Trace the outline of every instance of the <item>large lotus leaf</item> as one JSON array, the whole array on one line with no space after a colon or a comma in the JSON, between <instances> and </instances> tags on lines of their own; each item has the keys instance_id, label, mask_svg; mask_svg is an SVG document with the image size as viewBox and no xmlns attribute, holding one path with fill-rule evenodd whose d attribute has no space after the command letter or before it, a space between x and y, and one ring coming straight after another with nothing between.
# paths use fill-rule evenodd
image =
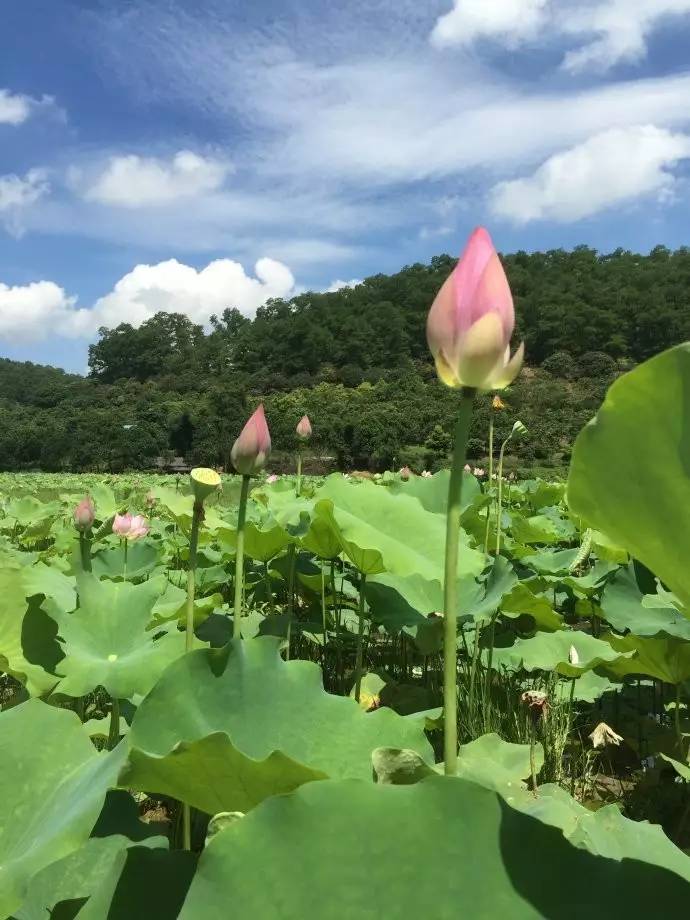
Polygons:
<instances>
[{"instance_id":1,"label":"large lotus leaf","mask_svg":"<svg viewBox=\"0 0 690 920\"><path fill-rule=\"evenodd\" d=\"M110 486L103 482L97 483L90 487L89 492L95 506L96 516L97 520L104 522L114 516L116 512L120 510L113 491ZM80 499L82 496L75 499L75 505Z\"/></svg>"},{"instance_id":2,"label":"large lotus leaf","mask_svg":"<svg viewBox=\"0 0 690 920\"><path fill-rule=\"evenodd\" d=\"M313 663L299 660L283 661L279 653L280 641L267 636L247 641L232 640L225 648L192 652L170 666L136 712L129 737L132 754L122 780L132 787L159 791L148 784L154 775L176 796L193 795L201 810L213 811L219 797L226 805L247 794L238 784L253 781L255 788L266 791L273 772L280 792L279 760L265 762L274 751L297 764L282 764L294 776L320 773L334 777L371 777L371 751L380 745L414 749L431 761L431 748L425 737L423 720L406 719L385 708L365 714L352 699L327 694L322 687L320 669ZM207 789L206 768L212 769L220 785ZM188 775L182 776L178 764L185 760ZM223 810L238 810L230 805Z\"/></svg>"},{"instance_id":3,"label":"large lotus leaf","mask_svg":"<svg viewBox=\"0 0 690 920\"><path fill-rule=\"evenodd\" d=\"M412 476L407 480L393 480L388 487L392 495L400 494L415 497L425 509L436 514L446 515L450 476L450 470L441 470L430 477ZM476 503L482 494L481 486L475 476L465 471L463 473L461 499L461 512L465 512L469 508Z\"/></svg>"},{"instance_id":4,"label":"large lotus leaf","mask_svg":"<svg viewBox=\"0 0 690 920\"><path fill-rule=\"evenodd\" d=\"M76 605L76 590L74 577L66 575L57 569L42 562L38 562L34 565L24 569L24 581L27 597L34 595L42 594L46 597L52 598L59 607L66 612L73 610Z\"/></svg>"},{"instance_id":5,"label":"large lotus leaf","mask_svg":"<svg viewBox=\"0 0 690 920\"><path fill-rule=\"evenodd\" d=\"M519 514L513 514L511 521L511 533L514 540L526 544L557 544L572 536L572 526L568 528L565 521L543 514L538 515L527 518Z\"/></svg>"},{"instance_id":6,"label":"large lotus leaf","mask_svg":"<svg viewBox=\"0 0 690 920\"><path fill-rule=\"evenodd\" d=\"M501 613L510 618L515 618L524 614L531 615L539 628L549 631L561 630L563 619L553 608L551 604L544 595L538 595L532 592L524 582L520 582L513 587L502 600L500 607Z\"/></svg>"},{"instance_id":7,"label":"large lotus leaf","mask_svg":"<svg viewBox=\"0 0 690 920\"><path fill-rule=\"evenodd\" d=\"M100 811L107 789L114 785L123 760L124 750L122 745L107 754L98 754L74 713L48 705L38 700L30 700L0 714L0 881L0 917L9 916L25 899L30 878L51 863L68 855L85 842Z\"/></svg>"},{"instance_id":8,"label":"large lotus leaf","mask_svg":"<svg viewBox=\"0 0 690 920\"><path fill-rule=\"evenodd\" d=\"M600 603L603 615L614 628L621 632L628 630L638 636L651 637L674 636L681 639L690 640L690 621L674 605L650 607L644 604L645 597L638 586L633 567L623 569L606 585Z\"/></svg>"},{"instance_id":9,"label":"large lotus leaf","mask_svg":"<svg viewBox=\"0 0 690 920\"><path fill-rule=\"evenodd\" d=\"M342 550L342 545L339 532L331 526L329 520L319 517L314 517L310 522L308 529L301 539L302 546L307 550L324 559L332 559L338 556Z\"/></svg>"},{"instance_id":10,"label":"large lotus leaf","mask_svg":"<svg viewBox=\"0 0 690 920\"><path fill-rule=\"evenodd\" d=\"M661 757L670 764L671 764L679 776L686 782L690 783L690 764L680 762L663 753L659 753Z\"/></svg>"},{"instance_id":11,"label":"large lotus leaf","mask_svg":"<svg viewBox=\"0 0 690 920\"><path fill-rule=\"evenodd\" d=\"M5 671L26 685L27 691L32 695L41 695L54 687L60 678L49 672L38 662L27 657L30 653L29 649L35 647L37 641L43 641L44 635L45 617L39 622L37 616L28 612L26 599L27 589L24 579L26 569L3 567L0 570L0 670ZM49 641L54 639L54 634L48 637Z\"/></svg>"},{"instance_id":12,"label":"large lotus leaf","mask_svg":"<svg viewBox=\"0 0 690 920\"><path fill-rule=\"evenodd\" d=\"M593 703L606 693L619 691L623 687L621 682L613 682L609 678L591 669L579 677L575 682L573 697L577 701ZM571 694L571 681L559 681L556 688L557 695L564 700L568 699Z\"/></svg>"},{"instance_id":13,"label":"large lotus leaf","mask_svg":"<svg viewBox=\"0 0 690 920\"><path fill-rule=\"evenodd\" d=\"M581 432L574 447L568 487L568 500L573 511L593 527L605 533L648 567L690 608L690 405L690 342L671 349L637 367L614 382L597 416Z\"/></svg>"},{"instance_id":14,"label":"large lotus leaf","mask_svg":"<svg viewBox=\"0 0 690 920\"><path fill-rule=\"evenodd\" d=\"M559 504L565 493L565 483L561 482L548 482L544 480L539 479L535 480L527 480L516 485L511 485L511 493L515 490L521 492L526 498L533 510L538 511L544 508L553 506Z\"/></svg>"},{"instance_id":15,"label":"large lotus leaf","mask_svg":"<svg viewBox=\"0 0 690 920\"><path fill-rule=\"evenodd\" d=\"M575 547L574 549L558 550L546 550L536 553L528 555L522 557L521 562L541 574L560 575L564 575L569 573L571 567L579 555L580 549Z\"/></svg>"},{"instance_id":16,"label":"large lotus leaf","mask_svg":"<svg viewBox=\"0 0 690 920\"><path fill-rule=\"evenodd\" d=\"M384 917L388 920L430 915L447 920L461 916L480 918L508 917L512 920L531 920L535 918L607 920L627 916L669 916L684 912L690 888L680 874L638 858L617 860L591 854L569 842L560 830L511 808L497 793L461 778L431 777L413 785L380 785L352 782L310 783L289 796L273 797L214 837L204 851L179 920L209 920L225 916L230 905L237 916L276 917L299 920L316 912L320 918ZM420 847L420 841L433 841L433 845Z\"/></svg>"},{"instance_id":17,"label":"large lotus leaf","mask_svg":"<svg viewBox=\"0 0 690 920\"><path fill-rule=\"evenodd\" d=\"M273 521L268 527L260 526L250 520L245 527L245 540L244 551L247 557L263 562L268 561L286 549L291 540L290 536L284 528ZM234 548L236 544L237 535L236 531L225 527L218 533L228 545Z\"/></svg>"},{"instance_id":18,"label":"large lotus leaf","mask_svg":"<svg viewBox=\"0 0 690 920\"><path fill-rule=\"evenodd\" d=\"M14 915L14 920L47 920L53 907L60 902L83 900L87 899L100 888L104 880L108 878L116 861L123 855L125 850L133 845L132 841L121 835L113 835L108 837L90 839L79 849L67 856L49 865L34 876L28 885L28 895L22 906ZM163 836L148 839L144 846L167 849L168 841Z\"/></svg>"},{"instance_id":19,"label":"large lotus leaf","mask_svg":"<svg viewBox=\"0 0 690 920\"><path fill-rule=\"evenodd\" d=\"M416 573L427 579L442 582L445 547L445 522L444 517L425 510L415 498L402 495L393 495L386 489L369 482L353 484L343 479L330 477L316 495L315 513L330 522L335 532L340 535L343 550L357 568L367 574L377 574L386 571L401 575ZM469 547L467 535L461 530L458 576L478 576L484 568L485 559L483 554Z\"/></svg>"},{"instance_id":20,"label":"large lotus leaf","mask_svg":"<svg viewBox=\"0 0 690 920\"><path fill-rule=\"evenodd\" d=\"M606 663L607 665L623 657L631 658L633 651L627 650L616 651L608 642L595 638L581 631L567 630L560 630L555 632L539 632L533 637L526 639L518 639L511 647L494 649L494 663L512 670L524 669L529 672L536 670L555 671L567 677L577 677L587 671ZM577 666L569 663L570 647L575 647L579 660Z\"/></svg>"},{"instance_id":21,"label":"large lotus leaf","mask_svg":"<svg viewBox=\"0 0 690 920\"><path fill-rule=\"evenodd\" d=\"M381 623L389 632L396 632L405 627L414 627L426 622L428 614L437 613L443 610L443 590L439 581L429 581L415 573L406 576L384 573L368 578L366 584L366 596L374 622ZM464 611L480 603L483 593L482 586L473 578L458 579L459 612Z\"/></svg>"},{"instance_id":22,"label":"large lotus leaf","mask_svg":"<svg viewBox=\"0 0 690 920\"><path fill-rule=\"evenodd\" d=\"M193 511L193 498L191 494L187 494L164 487L156 487L152 491L161 510L181 527L186 534L190 531ZM227 527L227 523L213 508L206 505L204 511L204 529L213 532L222 527Z\"/></svg>"},{"instance_id":23,"label":"large lotus leaf","mask_svg":"<svg viewBox=\"0 0 690 920\"><path fill-rule=\"evenodd\" d=\"M186 622L186 614L187 592L181 588L168 582L163 593L159 595L152 609L154 623L163 623L173 620L178 620L182 623ZM195 625L204 622L214 609L224 602L221 594L213 594L205 597L195 597L194 604L194 619ZM199 590L198 579L197 580L197 590ZM202 570L197 570L197 574Z\"/></svg>"},{"instance_id":24,"label":"large lotus leaf","mask_svg":"<svg viewBox=\"0 0 690 920\"><path fill-rule=\"evenodd\" d=\"M52 614L56 621L66 657L58 664L57 673L63 678L58 688L62 694L77 697L82 696L101 685L115 698L128 699L148 692L168 664L184 653L185 635L176 631L156 638L154 633L147 630L152 618L152 609L162 590L161 579L153 579L138 585L127 582L100 581L93 575L84 573L78 580L79 606L73 613L59 616Z\"/></svg>"},{"instance_id":25,"label":"large lotus leaf","mask_svg":"<svg viewBox=\"0 0 690 920\"><path fill-rule=\"evenodd\" d=\"M482 736L460 747L458 766L458 776L476 782L483 786L500 791L504 794L510 794L512 787L523 788L523 782L530 774L530 746L506 742L495 733L491 733ZM544 757L542 745L538 743L535 747L535 766L538 773L543 765Z\"/></svg>"},{"instance_id":26,"label":"large lotus leaf","mask_svg":"<svg viewBox=\"0 0 690 920\"><path fill-rule=\"evenodd\" d=\"M671 684L678 684L690 678L690 641L673 637L651 638L632 635L618 636L611 634L608 639L614 649L632 656L623 658L607 666L607 670L619 677L629 674L653 677Z\"/></svg>"},{"instance_id":27,"label":"large lotus leaf","mask_svg":"<svg viewBox=\"0 0 690 920\"><path fill-rule=\"evenodd\" d=\"M125 577L130 579L140 577L151 572L160 559L160 546L151 540L142 540L123 545L116 545L101 549L92 555L92 565L93 573L100 578L120 579Z\"/></svg>"}]
</instances>

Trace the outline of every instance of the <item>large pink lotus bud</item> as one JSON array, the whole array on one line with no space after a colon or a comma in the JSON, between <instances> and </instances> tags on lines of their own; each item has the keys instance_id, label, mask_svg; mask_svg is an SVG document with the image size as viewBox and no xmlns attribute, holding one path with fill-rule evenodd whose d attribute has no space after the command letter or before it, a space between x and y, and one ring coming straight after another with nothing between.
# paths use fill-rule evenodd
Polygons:
<instances>
[{"instance_id":1,"label":"large pink lotus bud","mask_svg":"<svg viewBox=\"0 0 690 920\"><path fill-rule=\"evenodd\" d=\"M249 476L257 473L264 467L270 454L271 446L270 434L266 421L263 405L261 404L246 423L242 431L232 447L231 456L232 463L239 474Z\"/></svg>"},{"instance_id":2,"label":"large pink lotus bud","mask_svg":"<svg viewBox=\"0 0 690 920\"><path fill-rule=\"evenodd\" d=\"M93 525L95 518L95 506L91 497L87 495L75 507L73 513L73 517L76 528L81 532L89 530Z\"/></svg>"},{"instance_id":3,"label":"large pink lotus bud","mask_svg":"<svg viewBox=\"0 0 690 920\"><path fill-rule=\"evenodd\" d=\"M149 531L147 522L143 515L133 515L127 513L123 515L116 514L113 520L112 527L112 533L131 542L147 535Z\"/></svg>"},{"instance_id":4,"label":"large pink lotus bud","mask_svg":"<svg viewBox=\"0 0 690 920\"><path fill-rule=\"evenodd\" d=\"M487 391L506 387L515 379L522 365L524 348L521 344L511 359L510 354L510 341L514 326L514 307L507 279L488 232L482 227L473 232L458 263L437 294L427 318L427 340L434 359L439 377L446 385L456 388L469 387Z\"/></svg>"},{"instance_id":5,"label":"large pink lotus bud","mask_svg":"<svg viewBox=\"0 0 690 920\"><path fill-rule=\"evenodd\" d=\"M296 433L300 439L308 439L312 433L312 429L310 421L307 415L304 415L301 419L296 427Z\"/></svg>"}]
</instances>

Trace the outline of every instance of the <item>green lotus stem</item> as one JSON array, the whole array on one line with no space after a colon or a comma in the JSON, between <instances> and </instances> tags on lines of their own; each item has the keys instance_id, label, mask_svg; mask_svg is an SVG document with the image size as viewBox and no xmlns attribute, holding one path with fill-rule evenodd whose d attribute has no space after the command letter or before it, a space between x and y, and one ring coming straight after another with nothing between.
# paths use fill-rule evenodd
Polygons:
<instances>
[{"instance_id":1,"label":"green lotus stem","mask_svg":"<svg viewBox=\"0 0 690 920\"><path fill-rule=\"evenodd\" d=\"M322 562L321 569L321 598L322 614L323 636L323 665L325 669L326 657L327 633L327 617L325 593L325 575L324 566Z\"/></svg>"},{"instance_id":2,"label":"green lotus stem","mask_svg":"<svg viewBox=\"0 0 690 920\"><path fill-rule=\"evenodd\" d=\"M294 612L294 589L295 567L296 548L293 542L288 547L288 612L287 637L286 660L290 661L291 628Z\"/></svg>"},{"instance_id":3,"label":"green lotus stem","mask_svg":"<svg viewBox=\"0 0 690 920\"><path fill-rule=\"evenodd\" d=\"M234 639L241 639L241 629L244 567L244 546L246 511L250 477L243 474L239 503L236 548L235 577L233 634Z\"/></svg>"},{"instance_id":4,"label":"green lotus stem","mask_svg":"<svg viewBox=\"0 0 690 920\"><path fill-rule=\"evenodd\" d=\"M461 502L463 471L465 463L468 437L475 393L475 389L463 388L458 418L455 429L453 459L449 487L446 523L446 536L444 582L444 679L443 686L444 708L444 762L446 775L455 775L457 771L458 750L457 733L457 578L460 532Z\"/></svg>"},{"instance_id":5,"label":"green lotus stem","mask_svg":"<svg viewBox=\"0 0 690 920\"><path fill-rule=\"evenodd\" d=\"M302 468L302 455L300 449L297 452L297 470L296 493L298 498L301 494Z\"/></svg>"},{"instance_id":6,"label":"green lotus stem","mask_svg":"<svg viewBox=\"0 0 690 920\"><path fill-rule=\"evenodd\" d=\"M530 729L530 769L532 785L532 790L535 797L538 797L538 790L536 766L535 749L536 742L535 739L535 728L533 723Z\"/></svg>"},{"instance_id":7,"label":"green lotus stem","mask_svg":"<svg viewBox=\"0 0 690 920\"><path fill-rule=\"evenodd\" d=\"M356 651L355 670L355 702L360 703L361 683L363 667L363 649L364 627L365 588L366 578L366 573L360 573L358 614L359 622Z\"/></svg>"},{"instance_id":8,"label":"green lotus stem","mask_svg":"<svg viewBox=\"0 0 690 920\"><path fill-rule=\"evenodd\" d=\"M572 716L574 701L574 696L577 677L573 677L571 681L569 697L569 728L572 727ZM575 761L573 756L571 764L571 797L575 797L576 782Z\"/></svg>"},{"instance_id":9,"label":"green lotus stem","mask_svg":"<svg viewBox=\"0 0 690 920\"><path fill-rule=\"evenodd\" d=\"M92 539L91 534L91 530L79 533L80 555L81 564L83 572L92 572L91 553L91 545Z\"/></svg>"},{"instance_id":10,"label":"green lotus stem","mask_svg":"<svg viewBox=\"0 0 690 920\"><path fill-rule=\"evenodd\" d=\"M119 731L120 709L118 698L112 697L109 731L108 744L108 750L112 750L116 745L119 740Z\"/></svg>"},{"instance_id":11,"label":"green lotus stem","mask_svg":"<svg viewBox=\"0 0 690 920\"><path fill-rule=\"evenodd\" d=\"M195 578L197 563L197 550L200 525L203 518L203 503L198 500L194 502L190 535L187 580L186 619L186 651L192 651L194 638L194 612L195 590Z\"/></svg>"},{"instance_id":12,"label":"green lotus stem","mask_svg":"<svg viewBox=\"0 0 690 920\"><path fill-rule=\"evenodd\" d=\"M681 727L680 712L680 683L675 684L675 700L674 719L676 736L678 751L681 761L684 761L684 752L683 735Z\"/></svg>"},{"instance_id":13,"label":"green lotus stem","mask_svg":"<svg viewBox=\"0 0 690 920\"><path fill-rule=\"evenodd\" d=\"M489 452L488 475L488 489L489 499L491 499L491 491L493 479L493 454L494 432L494 411L492 405L490 409L489 428ZM491 508L491 500L488 501L487 509L484 548L484 554L488 555L489 536L490 532Z\"/></svg>"},{"instance_id":14,"label":"green lotus stem","mask_svg":"<svg viewBox=\"0 0 690 920\"><path fill-rule=\"evenodd\" d=\"M500 549L502 522L502 499L503 467L505 449L511 437L510 435L502 444L499 455L499 460L497 476L498 480L497 505L496 526L496 545L495 556L498 557L500 553Z\"/></svg>"}]
</instances>

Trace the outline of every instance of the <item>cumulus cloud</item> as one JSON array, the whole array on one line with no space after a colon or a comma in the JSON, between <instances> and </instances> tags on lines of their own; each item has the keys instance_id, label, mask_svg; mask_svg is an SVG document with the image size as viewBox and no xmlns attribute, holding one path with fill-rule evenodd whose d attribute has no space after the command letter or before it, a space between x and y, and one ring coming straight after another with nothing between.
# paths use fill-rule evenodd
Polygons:
<instances>
[{"instance_id":1,"label":"cumulus cloud","mask_svg":"<svg viewBox=\"0 0 690 920\"><path fill-rule=\"evenodd\" d=\"M44 95L41 99L25 95L13 93L6 89L0 88L0 124L7 124L15 126L22 124L34 114L39 109L51 109L62 118L65 114L55 106L55 101L53 97Z\"/></svg>"},{"instance_id":2,"label":"cumulus cloud","mask_svg":"<svg viewBox=\"0 0 690 920\"><path fill-rule=\"evenodd\" d=\"M32 169L22 177L15 174L11 174L0 176L0 213L7 230L15 236L19 236L23 233L22 210L29 206L48 193L49 189L46 170L41 169Z\"/></svg>"},{"instance_id":3,"label":"cumulus cloud","mask_svg":"<svg viewBox=\"0 0 690 920\"><path fill-rule=\"evenodd\" d=\"M53 282L43 281L15 287L0 284L0 337L32 341L40 340L49 334L75 338L93 338L99 326L113 327L123 322L137 327L160 311L183 313L197 323L206 324L211 314L218 314L228 307L237 307L244 315L252 316L261 305L273 297L287 298L295 294L295 279L287 265L269 258L261 258L256 263L253 276L247 274L241 264L229 259L218 259L199 270L172 259L153 265L140 264L118 281L111 292L97 300L91 309L77 306L77 299Z\"/></svg>"},{"instance_id":4,"label":"cumulus cloud","mask_svg":"<svg viewBox=\"0 0 690 920\"><path fill-rule=\"evenodd\" d=\"M521 224L536 220L574 221L591 216L610 207L627 203L646 195L655 194L662 198L671 194L676 180L671 170L679 161L690 157L690 136L674 133L651 125L612 129L598 134L578 145L550 157L530 176L500 183L493 188L490 195L491 209L495 216L509 219Z\"/></svg>"},{"instance_id":5,"label":"cumulus cloud","mask_svg":"<svg viewBox=\"0 0 690 920\"><path fill-rule=\"evenodd\" d=\"M169 159L146 157L133 154L111 157L106 168L84 189L83 196L89 200L109 205L131 208L166 205L179 200L215 191L222 186L230 169L230 164L221 160L202 156L188 150L181 150ZM78 173L73 179L79 181Z\"/></svg>"},{"instance_id":6,"label":"cumulus cloud","mask_svg":"<svg viewBox=\"0 0 690 920\"><path fill-rule=\"evenodd\" d=\"M566 4L548 0L454 0L454 7L438 19L431 33L431 42L438 47L465 46L479 39L490 39L511 47L541 35L548 36L550 42L556 37L578 45L565 53L562 68L571 72L598 70L603 72L622 62L632 62L646 57L648 36L657 28L671 18L690 13L690 0L595 0L588 2L574 0Z\"/></svg>"},{"instance_id":7,"label":"cumulus cloud","mask_svg":"<svg viewBox=\"0 0 690 920\"><path fill-rule=\"evenodd\" d=\"M459 46L468 45L480 38L500 39L512 46L526 39L533 38L548 19L547 14L550 0L456 0L453 9L441 16L437 21L431 34L431 42L438 47Z\"/></svg>"}]
</instances>

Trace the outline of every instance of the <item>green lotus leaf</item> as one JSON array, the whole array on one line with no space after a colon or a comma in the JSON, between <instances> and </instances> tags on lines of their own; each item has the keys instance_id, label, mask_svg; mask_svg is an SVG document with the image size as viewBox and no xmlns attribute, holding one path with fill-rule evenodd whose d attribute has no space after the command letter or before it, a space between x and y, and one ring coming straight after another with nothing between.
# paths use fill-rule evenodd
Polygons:
<instances>
[{"instance_id":1,"label":"green lotus leaf","mask_svg":"<svg viewBox=\"0 0 690 920\"><path fill-rule=\"evenodd\" d=\"M603 532L647 566L690 608L690 394L690 342L668 350L614 381L597 416L580 433L574 447L568 487L568 499L571 509L591 526Z\"/></svg>"},{"instance_id":2,"label":"green lotus leaf","mask_svg":"<svg viewBox=\"0 0 690 920\"><path fill-rule=\"evenodd\" d=\"M339 535L344 552L359 570L369 575L378 574L386 571L401 575L417 574L426 579L442 582L445 541L445 521L442 516L425 510L415 498L404 495L393 495L386 489L369 482L354 484L341 478L329 477L316 495L315 514L329 522L334 532ZM467 534L461 531L458 571L459 577L480 575L485 565L484 555L469 547Z\"/></svg>"},{"instance_id":3,"label":"green lotus leaf","mask_svg":"<svg viewBox=\"0 0 690 920\"><path fill-rule=\"evenodd\" d=\"M271 527L258 526L255 522L248 521L245 528L245 545L244 550L247 557L263 562L267 562L285 550L291 541L291 537L283 527L273 522ZM219 533L228 545L234 548L236 544L236 531L225 527Z\"/></svg>"},{"instance_id":4,"label":"green lotus leaf","mask_svg":"<svg viewBox=\"0 0 690 920\"><path fill-rule=\"evenodd\" d=\"M114 545L99 550L92 555L92 567L94 575L100 578L119 579L126 577L130 579L138 578L151 572L159 561L160 557L160 546L149 539L133 542L126 546L126 551L124 545Z\"/></svg>"},{"instance_id":5,"label":"green lotus leaf","mask_svg":"<svg viewBox=\"0 0 690 920\"><path fill-rule=\"evenodd\" d=\"M98 521L105 522L115 515L120 509L111 487L102 481L91 486L88 491L94 503L96 512L96 518ZM75 505L80 499L84 496L79 496L75 498Z\"/></svg>"},{"instance_id":6,"label":"green lotus leaf","mask_svg":"<svg viewBox=\"0 0 690 920\"><path fill-rule=\"evenodd\" d=\"M671 684L679 684L690 678L690 641L673 637L661 637L651 638L632 635L620 636L609 634L608 639L613 649L627 654L627 656L607 665L607 671L619 677L629 674L653 677Z\"/></svg>"},{"instance_id":7,"label":"green lotus leaf","mask_svg":"<svg viewBox=\"0 0 690 920\"><path fill-rule=\"evenodd\" d=\"M661 757L670 764L672 765L678 775L686 782L690 783L690 764L680 762L663 753L659 753Z\"/></svg>"},{"instance_id":8,"label":"green lotus leaf","mask_svg":"<svg viewBox=\"0 0 690 920\"><path fill-rule=\"evenodd\" d=\"M152 609L153 620L156 624L168 622L172 620L186 621L187 591L168 582L162 594L159 595ZM205 597L195 597L194 604L194 621L196 625L202 623L213 611L224 602L221 594L212 594Z\"/></svg>"},{"instance_id":9,"label":"green lotus leaf","mask_svg":"<svg viewBox=\"0 0 690 920\"><path fill-rule=\"evenodd\" d=\"M402 495L415 497L427 511L445 516L447 508L450 474L450 470L441 470L430 477L412 476L407 480L393 480L389 486L390 494L395 495ZM483 494L478 479L470 473L463 472L461 499L461 514L477 503Z\"/></svg>"},{"instance_id":10,"label":"green lotus leaf","mask_svg":"<svg viewBox=\"0 0 690 920\"><path fill-rule=\"evenodd\" d=\"M31 654L37 646L54 645L56 630L46 631L46 618L33 608L28 608L26 597L28 589L25 584L25 569L19 568L1 567L0 572L0 669L7 672L25 685L30 695L35 696L41 695L52 689L58 682L59 678L45 669ZM46 659L41 655L41 661Z\"/></svg>"},{"instance_id":11,"label":"green lotus leaf","mask_svg":"<svg viewBox=\"0 0 690 920\"><path fill-rule=\"evenodd\" d=\"M0 916L7 917L19 907L27 895L31 878L47 866L76 850L86 841L103 803L108 787L115 785L125 751L122 744L109 754L98 754L74 713L51 706L38 700L30 700L0 714L0 784L0 867Z\"/></svg>"},{"instance_id":12,"label":"green lotus leaf","mask_svg":"<svg viewBox=\"0 0 690 920\"><path fill-rule=\"evenodd\" d=\"M175 631L157 638L148 628L152 618L153 607L162 590L161 579L153 579L138 585L127 582L99 581L94 574L83 573L78 580L79 608L72 613L63 615L51 614L56 619L65 657L58 665L57 672L62 678L58 692L75 697L83 696L100 685L114 698L127 699L147 693L170 662L184 653L185 638L183 633Z\"/></svg>"},{"instance_id":13,"label":"green lotus leaf","mask_svg":"<svg viewBox=\"0 0 690 920\"><path fill-rule=\"evenodd\" d=\"M605 587L600 603L603 616L615 629L621 632L628 630L638 636L645 637L675 637L690 641L690 619L686 618L675 606L649 606L644 603L646 597L641 591L636 581L634 568L631 566L620 571ZM656 603L663 604L663 600L659 599Z\"/></svg>"},{"instance_id":14,"label":"green lotus leaf","mask_svg":"<svg viewBox=\"0 0 690 920\"><path fill-rule=\"evenodd\" d=\"M203 811L245 810L235 804L243 795L248 802L256 792L245 793L239 782L267 793L271 781L281 791L280 782L292 782L294 777L317 778L316 774L337 777L371 778L371 751L382 745L413 749L432 762L431 748L425 736L423 720L407 719L385 708L367 714L351 699L327 694L322 687L320 669L311 662L296 660L285 662L279 655L280 641L269 637L242 641L234 640L222 649L194 651L171 665L137 710L128 736L132 755L122 778L130 787L161 791L150 785L153 778L179 799L192 794ZM206 769L213 769L219 785L207 784ZM285 767L287 779L280 774L279 765ZM277 751L281 758L270 758Z\"/></svg>"},{"instance_id":15,"label":"green lotus leaf","mask_svg":"<svg viewBox=\"0 0 690 920\"><path fill-rule=\"evenodd\" d=\"M580 551L578 547L573 549L557 550L546 550L536 553L524 556L521 560L522 563L532 568L540 574L565 575L570 572L570 568L578 557Z\"/></svg>"},{"instance_id":16,"label":"green lotus leaf","mask_svg":"<svg viewBox=\"0 0 690 920\"><path fill-rule=\"evenodd\" d=\"M573 692L573 699L578 701L592 703L601 698L605 693L621 691L622 687L621 681L615 682L594 670L589 670L576 680ZM570 699L571 691L571 681L559 681L556 688L557 695L564 700Z\"/></svg>"},{"instance_id":17,"label":"green lotus leaf","mask_svg":"<svg viewBox=\"0 0 690 920\"><path fill-rule=\"evenodd\" d=\"M573 535L573 530L566 527L566 522L562 519L558 520L553 517L542 514L526 518L518 514L513 514L511 521L511 534L514 540L524 544L557 544Z\"/></svg>"},{"instance_id":18,"label":"green lotus leaf","mask_svg":"<svg viewBox=\"0 0 690 920\"><path fill-rule=\"evenodd\" d=\"M57 569L42 562L38 562L34 565L25 568L23 578L27 597L40 594L52 599L63 611L68 612L74 609L76 605L76 590L74 577L66 575Z\"/></svg>"},{"instance_id":19,"label":"green lotus leaf","mask_svg":"<svg viewBox=\"0 0 690 920\"><path fill-rule=\"evenodd\" d=\"M490 733L482 736L460 747L458 766L458 775L462 778L471 780L487 788L493 789L509 795L513 787L524 788L523 781L530 776L530 746L506 742L495 733ZM544 761L543 747L538 743L535 747L535 767L538 772L542 768Z\"/></svg>"},{"instance_id":20,"label":"green lotus leaf","mask_svg":"<svg viewBox=\"0 0 690 920\"><path fill-rule=\"evenodd\" d=\"M539 628L548 631L556 631L562 628L563 620L544 595L536 595L523 581L514 586L510 592L503 598L500 607L501 613L508 617L513 618L526 614L531 615Z\"/></svg>"},{"instance_id":21,"label":"green lotus leaf","mask_svg":"<svg viewBox=\"0 0 690 920\"><path fill-rule=\"evenodd\" d=\"M526 639L518 639L511 647L494 649L494 662L511 670L523 669L529 672L536 670L555 671L567 677L576 677L605 663L609 665L621 658L631 658L634 651L626 649L615 650L609 642L597 639L581 631L567 630L561 630L554 632L539 632L533 637ZM571 646L575 648L580 662L576 665L569 664L569 655Z\"/></svg>"},{"instance_id":22,"label":"green lotus leaf","mask_svg":"<svg viewBox=\"0 0 690 920\"><path fill-rule=\"evenodd\" d=\"M559 829L510 807L498 793L463 779L438 776L410 785L383 785L349 781L307 784L291 795L272 798L215 836L203 852L179 920L203 920L225 916L229 903L237 915L301 920L318 906L318 918L388 917L401 918L429 915L442 918L465 916L480 918L509 917L513 920L586 917L596 920L625 916L671 916L686 909L688 882L672 868L663 868L644 857L618 859L595 855L568 841ZM568 879L586 880L586 884L567 884ZM420 846L420 841L434 841L433 846Z\"/></svg>"}]
</instances>

